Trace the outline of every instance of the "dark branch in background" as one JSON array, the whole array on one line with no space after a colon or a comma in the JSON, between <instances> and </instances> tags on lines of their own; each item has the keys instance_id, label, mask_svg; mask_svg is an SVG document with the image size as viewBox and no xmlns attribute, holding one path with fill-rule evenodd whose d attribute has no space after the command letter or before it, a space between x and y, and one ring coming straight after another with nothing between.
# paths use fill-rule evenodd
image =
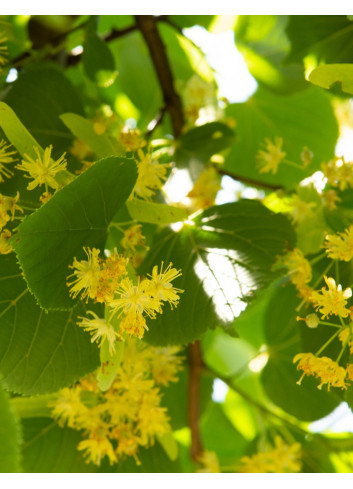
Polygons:
<instances>
[{"instance_id":1,"label":"dark branch in background","mask_svg":"<svg viewBox=\"0 0 353 489\"><path fill-rule=\"evenodd\" d=\"M148 125L147 130L144 136L145 139L149 139L152 135L155 130L163 121L164 116L167 111L168 110L166 106L163 106L160 110L159 112L154 119L150 121Z\"/></svg>"},{"instance_id":2,"label":"dark branch in background","mask_svg":"<svg viewBox=\"0 0 353 489\"><path fill-rule=\"evenodd\" d=\"M166 50L158 30L157 25L158 20L153 15L142 15L140 16L135 16L136 24L144 38L149 50L163 94L164 101L171 118L173 133L176 138L181 134L184 123L184 116L180 98L175 89L173 77L168 58L167 57Z\"/></svg>"},{"instance_id":3,"label":"dark branch in background","mask_svg":"<svg viewBox=\"0 0 353 489\"><path fill-rule=\"evenodd\" d=\"M188 394L188 420L191 433L191 456L194 461L198 461L199 458L203 451L201 439L199 422L200 412L200 385L202 372L204 368L199 340L189 345L189 371Z\"/></svg>"},{"instance_id":4,"label":"dark branch in background","mask_svg":"<svg viewBox=\"0 0 353 489\"><path fill-rule=\"evenodd\" d=\"M79 29L84 27L85 24L82 24L52 40L53 44L53 50L49 52L48 51L44 53L42 59L56 59L58 52L58 42L66 42L66 37L73 32ZM110 42L114 40L122 37L132 32L137 30L137 25L134 25L118 30L115 29L101 38L106 42ZM33 56L33 52L28 51L23 53L19 56L11 61L10 60L10 65L15 68L19 68L25 63L31 60ZM64 62L65 66L74 66L78 64L81 59L82 53L77 55L67 55ZM64 44L61 49L65 48Z\"/></svg>"},{"instance_id":5,"label":"dark branch in background","mask_svg":"<svg viewBox=\"0 0 353 489\"><path fill-rule=\"evenodd\" d=\"M283 190L284 188L283 186L276 184L272 184L261 181L238 175L228 171L221 168L217 165L213 165L217 172L221 175L228 176L233 179L240 182L248 185L253 187L272 190L276 191L277 190Z\"/></svg>"}]
</instances>

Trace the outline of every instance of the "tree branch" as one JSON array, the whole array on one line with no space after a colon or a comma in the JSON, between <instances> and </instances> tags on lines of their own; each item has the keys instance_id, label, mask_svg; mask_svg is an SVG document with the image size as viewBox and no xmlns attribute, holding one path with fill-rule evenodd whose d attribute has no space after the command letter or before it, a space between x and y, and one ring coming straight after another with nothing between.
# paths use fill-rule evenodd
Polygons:
<instances>
[{"instance_id":1,"label":"tree branch","mask_svg":"<svg viewBox=\"0 0 353 489\"><path fill-rule=\"evenodd\" d=\"M201 377L204 366L201 353L200 342L196 341L189 345L189 372L188 395L188 420L191 433L191 456L194 461L198 460L203 451L201 439L199 423L200 409L200 385Z\"/></svg>"},{"instance_id":2,"label":"tree branch","mask_svg":"<svg viewBox=\"0 0 353 489\"><path fill-rule=\"evenodd\" d=\"M221 168L217 165L213 165L217 172L221 175L228 176L233 179L242 183L258 188L262 188L272 190L283 190L284 188L282 185L272 184L257 180L242 176L228 171Z\"/></svg>"},{"instance_id":3,"label":"tree branch","mask_svg":"<svg viewBox=\"0 0 353 489\"><path fill-rule=\"evenodd\" d=\"M163 95L164 102L170 114L174 136L177 138L181 134L184 123L184 118L181 101L179 96L175 90L174 86L174 82L169 62L164 44L158 31L157 25L158 19L151 15L135 16L136 24L144 38L149 50L156 72Z\"/></svg>"}]
</instances>

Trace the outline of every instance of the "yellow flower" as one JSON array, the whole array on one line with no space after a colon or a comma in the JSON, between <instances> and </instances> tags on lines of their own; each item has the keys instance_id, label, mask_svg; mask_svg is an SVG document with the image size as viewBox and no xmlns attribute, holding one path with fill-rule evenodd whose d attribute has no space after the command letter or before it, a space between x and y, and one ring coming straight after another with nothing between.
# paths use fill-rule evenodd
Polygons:
<instances>
[{"instance_id":1,"label":"yellow flower","mask_svg":"<svg viewBox=\"0 0 353 489\"><path fill-rule=\"evenodd\" d=\"M178 355L181 350L180 346L169 346L167 347L159 347L151 348L151 360L150 358L152 376L158 385L167 385L171 382L177 382L177 373L181 370L182 366L183 358Z\"/></svg>"},{"instance_id":2,"label":"yellow flower","mask_svg":"<svg viewBox=\"0 0 353 489\"><path fill-rule=\"evenodd\" d=\"M70 288L70 294L75 299L80 292L82 299L87 298L95 298L97 291L98 283L100 276L100 260L98 256L100 252L97 248L92 249L83 247L84 250L87 256L87 260L78 261L75 256L73 266L69 266L69 268L75 269L73 274L67 277L67 280L74 276L74 280L70 283L69 281L67 284Z\"/></svg>"},{"instance_id":3,"label":"yellow flower","mask_svg":"<svg viewBox=\"0 0 353 489\"><path fill-rule=\"evenodd\" d=\"M342 344L345 345L347 341L348 346L349 345L351 355L353 352L353 336L352 338L350 327L346 327L339 333L338 337Z\"/></svg>"},{"instance_id":4,"label":"yellow flower","mask_svg":"<svg viewBox=\"0 0 353 489\"><path fill-rule=\"evenodd\" d=\"M32 190L39 185L47 185L55 189L59 188L59 185L55 178L58 173L66 170L65 152L58 160L54 161L51 157L51 153L53 148L51 145L44 150L43 158L40 154L38 147L34 147L37 157L35 160L27 155L25 155L26 160L22 160L21 164L16 166L20 171L28 172L27 178L31 178L34 180L28 184L27 189Z\"/></svg>"},{"instance_id":5,"label":"yellow flower","mask_svg":"<svg viewBox=\"0 0 353 489\"><path fill-rule=\"evenodd\" d=\"M92 319L80 317L81 321L77 324L85 331L89 331L92 337L91 340L92 343L96 341L99 345L100 349L103 343L107 340L109 347L109 352L111 356L115 353L115 340L121 336L114 330L112 325L108 323L105 319L99 318L95 313L91 311L87 311L87 314L91 315Z\"/></svg>"},{"instance_id":6,"label":"yellow flower","mask_svg":"<svg viewBox=\"0 0 353 489\"><path fill-rule=\"evenodd\" d=\"M144 154L144 152L140 149L137 151L139 160L138 163L138 177L132 193L137 195L143 199L148 200L154 195L156 190L161 188L166 178L167 170L171 165L170 163L159 164L149 153Z\"/></svg>"},{"instance_id":7,"label":"yellow flower","mask_svg":"<svg viewBox=\"0 0 353 489\"><path fill-rule=\"evenodd\" d=\"M187 195L192 201L192 207L193 211L201 209L205 209L215 204L216 195L221 188L221 178L214 167L209 167L201 173L199 177L195 183L192 189Z\"/></svg>"},{"instance_id":8,"label":"yellow flower","mask_svg":"<svg viewBox=\"0 0 353 489\"><path fill-rule=\"evenodd\" d=\"M352 296L352 289L346 288L343 292L341 284L336 287L336 284L334 278L324 276L324 279L327 285L328 290L322 287L321 291L316 291L312 292L311 299L316 309L320 311L324 318L332 314L341 316L342 317L347 317L350 311L345 306L347 303L347 299Z\"/></svg>"},{"instance_id":9,"label":"yellow flower","mask_svg":"<svg viewBox=\"0 0 353 489\"><path fill-rule=\"evenodd\" d=\"M119 142L123 145L127 152L134 152L143 147L147 144L145 140L141 137L142 136L138 128L132 129L126 126L120 131L118 138Z\"/></svg>"},{"instance_id":10,"label":"yellow flower","mask_svg":"<svg viewBox=\"0 0 353 489\"><path fill-rule=\"evenodd\" d=\"M176 288L170 283L175 279L181 275L181 271L174 268L172 268L172 263L170 263L163 273L163 261L159 272L158 271L158 267L157 265L153 267L151 278L147 283L147 289L150 294L155 297L162 301L168 301L172 307L177 305L179 300L179 296L177 294L184 292L183 290Z\"/></svg>"},{"instance_id":11,"label":"yellow flower","mask_svg":"<svg viewBox=\"0 0 353 489\"><path fill-rule=\"evenodd\" d=\"M218 458L216 453L212 451L203 451L199 458L198 457L198 461L203 467L197 470L198 473L219 473L221 472Z\"/></svg>"},{"instance_id":12,"label":"yellow flower","mask_svg":"<svg viewBox=\"0 0 353 489\"><path fill-rule=\"evenodd\" d=\"M323 385L327 384L327 390L329 391L331 386L346 389L347 387L345 380L346 376L346 370L342 367L338 365L338 363L327 357L317 357L311 353L301 353L294 356L293 363L299 362L297 368L303 370L304 373L297 383L300 385L302 380L305 375L311 375L320 378L321 382L317 389L321 389Z\"/></svg>"},{"instance_id":13,"label":"yellow flower","mask_svg":"<svg viewBox=\"0 0 353 489\"><path fill-rule=\"evenodd\" d=\"M346 367L347 376L349 380L353 380L353 364L348 364Z\"/></svg>"},{"instance_id":14,"label":"yellow flower","mask_svg":"<svg viewBox=\"0 0 353 489\"><path fill-rule=\"evenodd\" d=\"M129 251L134 252L137 246L145 246L145 242L146 238L142 234L141 230L142 226L139 224L132 226L125 230L124 235L120 243L124 249Z\"/></svg>"},{"instance_id":15,"label":"yellow flower","mask_svg":"<svg viewBox=\"0 0 353 489\"><path fill-rule=\"evenodd\" d=\"M128 262L128 259L119 254L116 249L115 249L106 260L101 263L101 270L98 276L98 281L97 288L94 299L98 302L106 302L108 305L114 296L115 290L121 280L127 273L126 267Z\"/></svg>"},{"instance_id":16,"label":"yellow flower","mask_svg":"<svg viewBox=\"0 0 353 489\"><path fill-rule=\"evenodd\" d=\"M331 258L349 262L353 256L353 226L351 226L343 232L345 233L338 233L335 235L329 235L326 237L326 241L324 245L326 249L327 255Z\"/></svg>"},{"instance_id":17,"label":"yellow flower","mask_svg":"<svg viewBox=\"0 0 353 489\"><path fill-rule=\"evenodd\" d=\"M136 336L137 338L142 339L144 335L145 330L148 331L148 326L147 328L146 320L142 314L138 314L135 312L128 312L127 314L121 317L120 326L120 331L128 334L131 336Z\"/></svg>"},{"instance_id":18,"label":"yellow flower","mask_svg":"<svg viewBox=\"0 0 353 489\"><path fill-rule=\"evenodd\" d=\"M13 157L16 153L16 151L8 151L8 149L12 146L10 145L6 145L6 142L3 138L0 142L0 183L5 181L4 178L10 178L15 174L10 170L4 165L15 163L14 162L17 160Z\"/></svg>"},{"instance_id":19,"label":"yellow flower","mask_svg":"<svg viewBox=\"0 0 353 489\"><path fill-rule=\"evenodd\" d=\"M77 139L75 139L69 151L69 152L79 160L83 160L92 155L93 155L93 152L91 148L85 143L81 140Z\"/></svg>"},{"instance_id":20,"label":"yellow flower","mask_svg":"<svg viewBox=\"0 0 353 489\"><path fill-rule=\"evenodd\" d=\"M124 314L134 316L132 317L140 316L145 312L149 317L154 318L156 314L156 311L160 311L160 301L156 298L152 297L148 289L148 280L139 280L137 285L134 285L132 281L128 278L124 278L121 282L116 290L119 297L111 301L109 305L113 310L113 314L121 310Z\"/></svg>"},{"instance_id":21,"label":"yellow flower","mask_svg":"<svg viewBox=\"0 0 353 489\"><path fill-rule=\"evenodd\" d=\"M296 248L293 251L286 255L284 259L284 264L288 267L289 271L290 281L294 284L299 288L310 282L312 278L312 273L311 266L308 260L304 256L300 249Z\"/></svg>"},{"instance_id":22,"label":"yellow flower","mask_svg":"<svg viewBox=\"0 0 353 489\"><path fill-rule=\"evenodd\" d=\"M82 403L81 398L81 387L74 387L72 388L65 388L59 391L58 394L57 399L51 403L49 403L49 406L54 408L52 412L52 416L57 420L60 426L64 426L66 424L70 427L75 427L75 424L78 417L84 415L88 412L88 408Z\"/></svg>"},{"instance_id":23,"label":"yellow flower","mask_svg":"<svg viewBox=\"0 0 353 489\"><path fill-rule=\"evenodd\" d=\"M295 473L301 471L301 445L298 443L294 443L290 445L284 443L280 436L275 436L275 448L271 450L260 452L251 456L246 456L241 458L241 466L239 472L244 473Z\"/></svg>"},{"instance_id":24,"label":"yellow flower","mask_svg":"<svg viewBox=\"0 0 353 489\"><path fill-rule=\"evenodd\" d=\"M323 205L329 209L330 210L335 210L337 207L337 202L341 202L341 198L338 196L336 191L332 189L325 191L322 194L322 199Z\"/></svg>"},{"instance_id":25,"label":"yellow flower","mask_svg":"<svg viewBox=\"0 0 353 489\"><path fill-rule=\"evenodd\" d=\"M327 163L322 163L321 166L322 171L327 179L328 183L335 187L337 187L342 191L349 187L353 187L353 162L346 162L344 157L337 158L337 157Z\"/></svg>"},{"instance_id":26,"label":"yellow flower","mask_svg":"<svg viewBox=\"0 0 353 489\"><path fill-rule=\"evenodd\" d=\"M283 139L279 137L275 137L275 141L274 145L270 139L266 138L265 141L266 150L258 150L257 156L257 160L259 169L259 173L266 173L271 171L274 175L277 171L279 165L285 157L286 153L282 151Z\"/></svg>"},{"instance_id":27,"label":"yellow flower","mask_svg":"<svg viewBox=\"0 0 353 489\"><path fill-rule=\"evenodd\" d=\"M0 237L0 255L3 254L7 254L13 251L13 248L10 242L11 236L11 232L6 229L1 232Z\"/></svg>"},{"instance_id":28,"label":"yellow flower","mask_svg":"<svg viewBox=\"0 0 353 489\"><path fill-rule=\"evenodd\" d=\"M16 197L12 197L0 194L0 230L5 226L10 219L14 221L16 210L19 210L22 214L23 212L22 208L17 204L20 196L17 191Z\"/></svg>"},{"instance_id":29,"label":"yellow flower","mask_svg":"<svg viewBox=\"0 0 353 489\"><path fill-rule=\"evenodd\" d=\"M296 320L304 320L309 328L315 328L319 325L320 321L318 316L314 313L307 315L306 318L296 317Z\"/></svg>"},{"instance_id":30,"label":"yellow flower","mask_svg":"<svg viewBox=\"0 0 353 489\"><path fill-rule=\"evenodd\" d=\"M150 389L141 396L140 401L139 417L137 423L137 431L140 437L140 443L145 446L152 446L155 435L170 432L169 419L166 413L167 409L160 406L161 398L159 391L156 389Z\"/></svg>"},{"instance_id":31,"label":"yellow flower","mask_svg":"<svg viewBox=\"0 0 353 489\"><path fill-rule=\"evenodd\" d=\"M108 438L105 435L95 434L86 439L80 442L77 448L84 451L84 456L88 463L91 462L96 465L100 466L102 458L107 455L109 459L111 465L117 462L117 457L115 453L112 445Z\"/></svg>"}]
</instances>

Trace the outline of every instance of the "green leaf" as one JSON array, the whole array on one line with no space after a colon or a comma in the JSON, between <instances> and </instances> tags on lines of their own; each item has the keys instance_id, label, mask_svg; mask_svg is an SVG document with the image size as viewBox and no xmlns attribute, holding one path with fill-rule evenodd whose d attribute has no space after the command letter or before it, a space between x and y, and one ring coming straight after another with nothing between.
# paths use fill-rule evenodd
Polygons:
<instances>
[{"instance_id":1,"label":"green leaf","mask_svg":"<svg viewBox=\"0 0 353 489\"><path fill-rule=\"evenodd\" d=\"M67 149L72 140L71 134L60 120L59 117L62 113L72 112L83 115L83 109L77 93L65 75L60 72L57 68L49 68L45 66L41 66L32 69L20 75L13 84L6 98L6 102L15 112L24 125L40 144L43 147L53 145L55 150L58 154Z\"/></svg>"},{"instance_id":2,"label":"green leaf","mask_svg":"<svg viewBox=\"0 0 353 489\"><path fill-rule=\"evenodd\" d=\"M326 89L330 89L333 84L339 82L341 86L342 91L347 92L345 93L353 94L353 64L329 64L325 65L321 65L310 72L309 77L309 81L314 84Z\"/></svg>"},{"instance_id":3,"label":"green leaf","mask_svg":"<svg viewBox=\"0 0 353 489\"><path fill-rule=\"evenodd\" d=\"M23 470L27 473L69 473L96 472L98 468L91 464L86 464L82 456L82 452L77 451L77 446L81 439L81 433L70 428L61 428L50 418L29 418L22 420L24 441L23 448Z\"/></svg>"},{"instance_id":4,"label":"green leaf","mask_svg":"<svg viewBox=\"0 0 353 489\"><path fill-rule=\"evenodd\" d=\"M275 95L261 88L246 103L230 105L226 114L236 119L237 125L237 140L226 157L224 167L237 175L291 188L297 183L320 168L322 161L326 161L333 157L338 134L338 127L331 104L330 98L320 89L313 87L307 90L287 96ZM286 159L301 165L300 154L306 145L314 154L311 164L303 170L281 162L277 174L267 173L259 174L256 158L258 150L263 149L264 139L268 138L273 142L275 137L281 137L283 141L283 149L286 153Z\"/></svg>"},{"instance_id":5,"label":"green leaf","mask_svg":"<svg viewBox=\"0 0 353 489\"><path fill-rule=\"evenodd\" d=\"M0 473L7 473L20 472L20 445L21 437L20 428L10 403L8 394L4 391L0 384Z\"/></svg>"},{"instance_id":6,"label":"green leaf","mask_svg":"<svg viewBox=\"0 0 353 489\"><path fill-rule=\"evenodd\" d=\"M288 413L303 421L313 421L327 415L340 403L340 399L335 393L317 389L318 380L311 377L305 377L300 386L296 383L301 376L302 372L297 370L296 365L293 364L293 359L296 354L303 352L298 324L296 320L297 313L296 308L300 301L293 286L288 285L284 287L279 287L278 293L274 294L268 306L265 321L266 342L269 348L270 358L262 373L262 379L265 390L271 401Z\"/></svg>"},{"instance_id":7,"label":"green leaf","mask_svg":"<svg viewBox=\"0 0 353 489\"><path fill-rule=\"evenodd\" d=\"M83 247L104 246L109 224L115 214L128 197L135 183L137 170L134 161L125 158L111 157L99 161L54 195L49 201L34 213L26 217L19 227L15 245L16 252L30 290L44 309L71 309L75 303L70 297L66 279L70 272L69 266L75 258L84 259Z\"/></svg>"},{"instance_id":8,"label":"green leaf","mask_svg":"<svg viewBox=\"0 0 353 489\"><path fill-rule=\"evenodd\" d=\"M235 465L243 454L244 449L248 442L244 438L229 420L220 404L212 403L209 407L208 411L202 420L201 427L202 438L207 450L215 451L219 458L221 466Z\"/></svg>"},{"instance_id":9,"label":"green leaf","mask_svg":"<svg viewBox=\"0 0 353 489\"><path fill-rule=\"evenodd\" d=\"M29 292L13 254L1 256L0 279L1 284L0 293L0 372L3 377L4 386L9 390L27 395L54 392L63 387L67 386L95 369L99 364L99 355L97 346L91 344L89 335L83 331L76 324L78 316L85 315L86 311L85 304L81 302L78 307L69 312L53 312L45 313L36 303L34 298Z\"/></svg>"},{"instance_id":10,"label":"green leaf","mask_svg":"<svg viewBox=\"0 0 353 489\"><path fill-rule=\"evenodd\" d=\"M36 147L40 147L39 143L34 138L19 119L11 107L0 100L0 125L7 138L20 154L22 157L26 154L32 158L38 158L33 148Z\"/></svg>"},{"instance_id":11,"label":"green leaf","mask_svg":"<svg viewBox=\"0 0 353 489\"><path fill-rule=\"evenodd\" d=\"M258 288L269 283L274 277L271 267L275 260L294 240L294 234L288 221L284 216L274 214L257 201L244 200L239 202L212 207L195 219L195 226L185 226L179 234L167 229L157 235L149 253L142 266L142 273L149 273L154 265L172 262L174 267L182 270L182 276L175 280L172 285L185 291L180 296L180 302L176 310L171 310L168 305L164 305L164 313L149 323L149 329L145 337L148 342L161 345L186 343L194 340L207 330L220 326L233 331L231 324L233 320L246 306L244 301Z\"/></svg>"},{"instance_id":12,"label":"green leaf","mask_svg":"<svg viewBox=\"0 0 353 489\"><path fill-rule=\"evenodd\" d=\"M279 93L290 93L307 88L308 84L305 80L302 66L298 64L283 65L283 62L289 51L290 47L290 42L285 32L288 21L288 16L284 15L242 15L238 17L235 29L235 40L238 48L243 56L251 74L264 86Z\"/></svg>"},{"instance_id":13,"label":"green leaf","mask_svg":"<svg viewBox=\"0 0 353 489\"><path fill-rule=\"evenodd\" d=\"M291 42L291 50L287 60L301 62L303 58L309 54L316 56L318 62L335 63L348 63L353 62L353 23L343 15L291 15L287 29L287 33Z\"/></svg>"},{"instance_id":14,"label":"green leaf","mask_svg":"<svg viewBox=\"0 0 353 489\"><path fill-rule=\"evenodd\" d=\"M92 81L96 82L99 87L104 87L110 86L114 81L117 75L117 72L115 68L115 61L112 53L108 45L100 38L97 35L89 34L85 42L83 48L84 50L82 59L84 68L87 75Z\"/></svg>"},{"instance_id":15,"label":"green leaf","mask_svg":"<svg viewBox=\"0 0 353 489\"><path fill-rule=\"evenodd\" d=\"M233 143L235 136L234 132L230 127L223 123L219 122L211 122L201 126L192 128L181 136L178 141L178 144L175 156L177 164L182 165L188 165L191 158L196 158L204 163L208 162L211 156L227 148Z\"/></svg>"},{"instance_id":16,"label":"green leaf","mask_svg":"<svg viewBox=\"0 0 353 489\"><path fill-rule=\"evenodd\" d=\"M98 158L104 158L115 154L117 148L114 147L112 143L106 135L98 135L95 131L92 122L77 114L70 113L60 115L60 118L76 138L82 141L91 148Z\"/></svg>"},{"instance_id":17,"label":"green leaf","mask_svg":"<svg viewBox=\"0 0 353 489\"><path fill-rule=\"evenodd\" d=\"M143 201L139 199L133 199L127 202L127 208L131 217L137 221L155 224L167 224L180 221L187 219L188 215L183 208L159 203Z\"/></svg>"}]
</instances>

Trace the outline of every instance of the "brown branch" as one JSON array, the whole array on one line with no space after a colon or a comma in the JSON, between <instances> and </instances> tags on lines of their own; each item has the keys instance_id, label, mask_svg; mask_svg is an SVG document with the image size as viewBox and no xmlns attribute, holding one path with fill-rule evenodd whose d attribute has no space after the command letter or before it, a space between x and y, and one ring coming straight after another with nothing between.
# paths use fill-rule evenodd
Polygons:
<instances>
[{"instance_id":1,"label":"brown branch","mask_svg":"<svg viewBox=\"0 0 353 489\"><path fill-rule=\"evenodd\" d=\"M162 91L165 104L170 114L174 136L177 138L181 134L184 123L184 118L181 100L174 87L174 82L172 73L164 44L158 30L157 25L158 19L151 15L135 16L136 24L144 38L149 50Z\"/></svg>"},{"instance_id":2,"label":"brown branch","mask_svg":"<svg viewBox=\"0 0 353 489\"><path fill-rule=\"evenodd\" d=\"M154 119L150 121L148 125L147 130L144 137L145 139L149 139L152 135L156 128L163 122L164 116L167 111L167 107L163 106L160 110L159 112Z\"/></svg>"},{"instance_id":3,"label":"brown branch","mask_svg":"<svg viewBox=\"0 0 353 489\"><path fill-rule=\"evenodd\" d=\"M202 358L201 350L199 341L196 341L189 345L189 372L188 395L188 420L191 433L191 456L194 461L198 461L199 458L203 451L203 448L201 439L199 422L200 410L200 387L201 377L204 366Z\"/></svg>"},{"instance_id":4,"label":"brown branch","mask_svg":"<svg viewBox=\"0 0 353 489\"><path fill-rule=\"evenodd\" d=\"M282 185L272 184L265 182L246 177L228 171L221 168L217 165L213 165L217 172L221 175L228 176L233 179L242 183L258 188L262 188L272 190L283 190L284 188Z\"/></svg>"}]
</instances>

